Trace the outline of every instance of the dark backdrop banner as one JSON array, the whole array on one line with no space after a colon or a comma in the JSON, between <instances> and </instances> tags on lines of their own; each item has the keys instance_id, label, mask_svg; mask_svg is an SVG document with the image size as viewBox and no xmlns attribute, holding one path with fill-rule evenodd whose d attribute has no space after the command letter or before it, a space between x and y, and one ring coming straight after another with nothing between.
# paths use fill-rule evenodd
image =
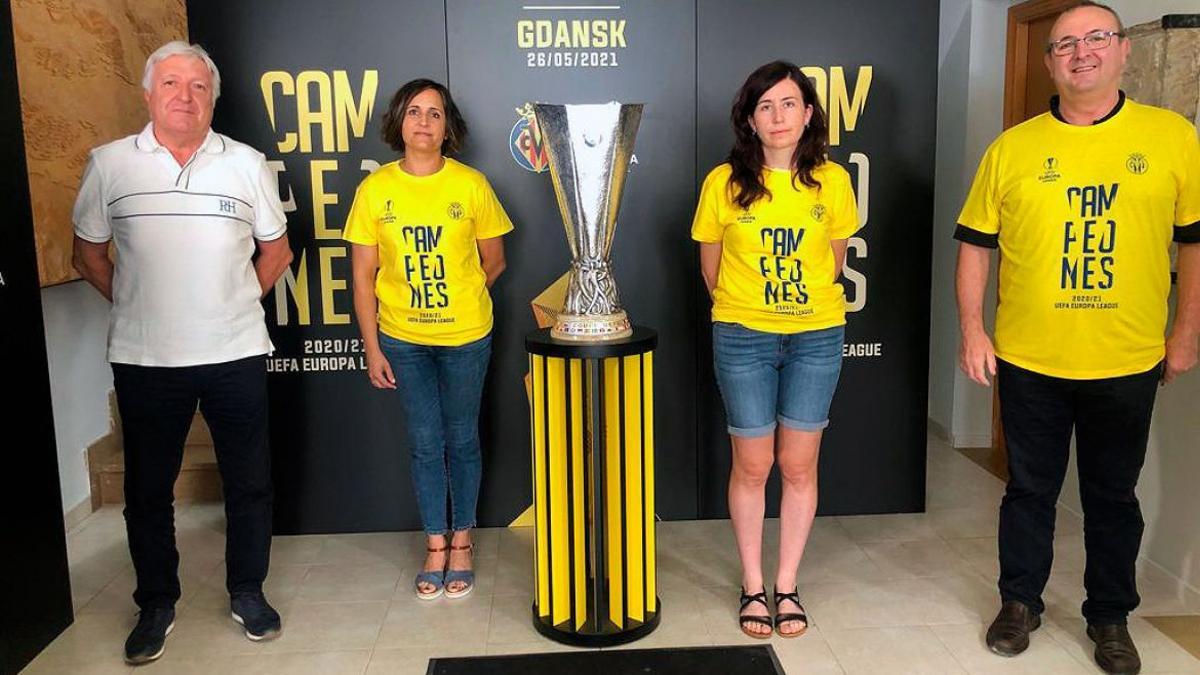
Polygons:
<instances>
[{"instance_id":1,"label":"dark backdrop banner","mask_svg":"<svg viewBox=\"0 0 1200 675\"><path fill-rule=\"evenodd\" d=\"M3 384L6 394L0 422L5 432L4 449L6 484L0 495L0 539L8 552L0 555L0 675L17 674L74 621L50 386L22 121L10 4L0 6L0 77L6 84L0 92L0 128L7 131L0 140L0 194L6 195L6 214L0 237L0 353L7 354Z\"/></svg>"},{"instance_id":2,"label":"dark backdrop banner","mask_svg":"<svg viewBox=\"0 0 1200 675\"><path fill-rule=\"evenodd\" d=\"M765 61L782 57L804 65L836 112L834 157L854 175L865 223L851 245L847 277L850 350L822 457L821 513L912 511L923 509L929 272L936 72L937 2L895 4L881 0L838 3L837 17L821 1L726 3L704 0L534 4L512 0L359 0L334 6L321 0L189 1L191 38L209 49L223 73L214 127L263 151L278 170L296 262L265 301L276 352L270 362L278 533L417 529L420 524L411 487L403 421L393 394L375 391L366 382L350 292L349 248L339 237L356 185L373 167L396 158L379 138L380 118L398 85L422 75L448 82L472 132L461 159L487 174L517 229L505 238L508 268L493 290L496 308L493 354L481 423L485 467L479 514L482 526L508 525L530 506L528 409L523 380L527 365L522 336L536 326L529 302L565 272L570 257L537 131L520 112L529 102L598 103L612 100L646 104L612 248L617 285L633 321L660 331L655 384L658 506L663 519L722 517L729 458L722 410L712 377L707 298L699 279L697 251L688 234L699 182L729 146L728 105L746 73Z\"/></svg>"}]
</instances>

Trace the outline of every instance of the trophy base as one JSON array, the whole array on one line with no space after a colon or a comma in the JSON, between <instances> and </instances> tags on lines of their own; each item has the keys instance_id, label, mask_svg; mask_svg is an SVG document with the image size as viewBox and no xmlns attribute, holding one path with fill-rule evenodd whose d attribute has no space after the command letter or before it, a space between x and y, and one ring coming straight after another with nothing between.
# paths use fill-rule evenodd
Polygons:
<instances>
[{"instance_id":1,"label":"trophy base","mask_svg":"<svg viewBox=\"0 0 1200 675\"><path fill-rule=\"evenodd\" d=\"M627 315L623 310L617 313L605 315L581 315L559 314L551 332L551 337L560 340L583 342L596 342L623 339L632 336L632 327Z\"/></svg>"}]
</instances>

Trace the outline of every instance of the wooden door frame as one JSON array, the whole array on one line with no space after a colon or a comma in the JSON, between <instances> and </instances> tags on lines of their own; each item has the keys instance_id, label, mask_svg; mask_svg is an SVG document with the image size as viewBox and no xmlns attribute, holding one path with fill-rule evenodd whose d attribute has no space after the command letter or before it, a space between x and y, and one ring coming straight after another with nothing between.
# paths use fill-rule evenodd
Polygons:
<instances>
[{"instance_id":1,"label":"wooden door frame","mask_svg":"<svg viewBox=\"0 0 1200 675\"><path fill-rule=\"evenodd\" d=\"M1026 107L1026 75L1030 58L1041 58L1042 53L1030 54L1028 48L1028 38L1029 24L1037 20L1058 14L1078 4L1078 0L1029 0L1009 7L1007 14L1005 85L1003 104L1003 128L1007 129L1023 121ZM994 466L1007 466L1006 449L1000 412L998 388L993 386L992 442L992 460Z\"/></svg>"},{"instance_id":2,"label":"wooden door frame","mask_svg":"<svg viewBox=\"0 0 1200 675\"><path fill-rule=\"evenodd\" d=\"M1041 59L1042 53L1030 55L1027 48L1029 23L1050 16L1056 15L1078 4L1078 0L1028 0L1008 8L1007 29L1004 105L1004 128L1006 129L1022 121L1026 103L1025 96L1026 74L1030 56Z\"/></svg>"}]
</instances>

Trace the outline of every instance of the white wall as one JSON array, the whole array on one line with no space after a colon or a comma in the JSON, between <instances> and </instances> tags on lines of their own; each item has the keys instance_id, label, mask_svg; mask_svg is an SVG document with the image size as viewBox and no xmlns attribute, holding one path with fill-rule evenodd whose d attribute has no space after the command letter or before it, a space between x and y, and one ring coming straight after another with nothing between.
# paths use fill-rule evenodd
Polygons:
<instances>
[{"instance_id":1,"label":"white wall","mask_svg":"<svg viewBox=\"0 0 1200 675\"><path fill-rule=\"evenodd\" d=\"M990 445L991 392L966 380L955 368L958 341L956 312L953 299L954 244L946 242L977 163L988 143L1001 131L1007 8L1018 0L941 0L937 173L935 181L935 241L933 253L931 328L930 418L949 432L956 447ZM1194 591L1200 591L1200 476L1200 421L1196 401L1200 400L1200 372L1193 372L1159 392L1146 462L1138 492L1147 526L1142 555L1178 578ZM1200 0L1108 0L1127 26L1154 21L1164 14L1200 12ZM1061 500L1071 510L1079 511L1078 487L1073 460Z\"/></svg>"},{"instance_id":2,"label":"white wall","mask_svg":"<svg viewBox=\"0 0 1200 675\"><path fill-rule=\"evenodd\" d=\"M957 447L985 447L991 444L991 390L971 382L956 368L959 339L954 290L954 275L957 244L952 238L957 218L980 158L1002 127L1006 11L1009 3L1005 0L941 0L940 28L937 157L935 180L934 242L931 299L930 396L929 414L932 420L949 432L951 443ZM994 277L985 300L985 321L990 328L994 304Z\"/></svg>"},{"instance_id":3,"label":"white wall","mask_svg":"<svg viewBox=\"0 0 1200 675\"><path fill-rule=\"evenodd\" d=\"M112 376L106 357L109 303L87 283L78 281L42 289L42 300L61 487L64 511L68 511L90 498L90 484L85 451L88 445L109 432L108 394L112 387Z\"/></svg>"}]
</instances>

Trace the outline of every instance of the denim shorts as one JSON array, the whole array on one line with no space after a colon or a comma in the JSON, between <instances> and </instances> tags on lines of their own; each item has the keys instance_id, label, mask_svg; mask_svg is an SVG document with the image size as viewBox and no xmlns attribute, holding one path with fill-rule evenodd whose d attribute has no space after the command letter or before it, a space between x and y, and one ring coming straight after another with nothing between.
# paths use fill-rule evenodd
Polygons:
<instances>
[{"instance_id":1,"label":"denim shorts","mask_svg":"<svg viewBox=\"0 0 1200 675\"><path fill-rule=\"evenodd\" d=\"M840 375L845 326L790 334L777 334L758 331L736 323L713 322L714 364L717 382L725 405L729 434L740 437L758 437L773 433L777 423L800 431L818 431L827 427L830 404Z\"/></svg>"}]
</instances>

